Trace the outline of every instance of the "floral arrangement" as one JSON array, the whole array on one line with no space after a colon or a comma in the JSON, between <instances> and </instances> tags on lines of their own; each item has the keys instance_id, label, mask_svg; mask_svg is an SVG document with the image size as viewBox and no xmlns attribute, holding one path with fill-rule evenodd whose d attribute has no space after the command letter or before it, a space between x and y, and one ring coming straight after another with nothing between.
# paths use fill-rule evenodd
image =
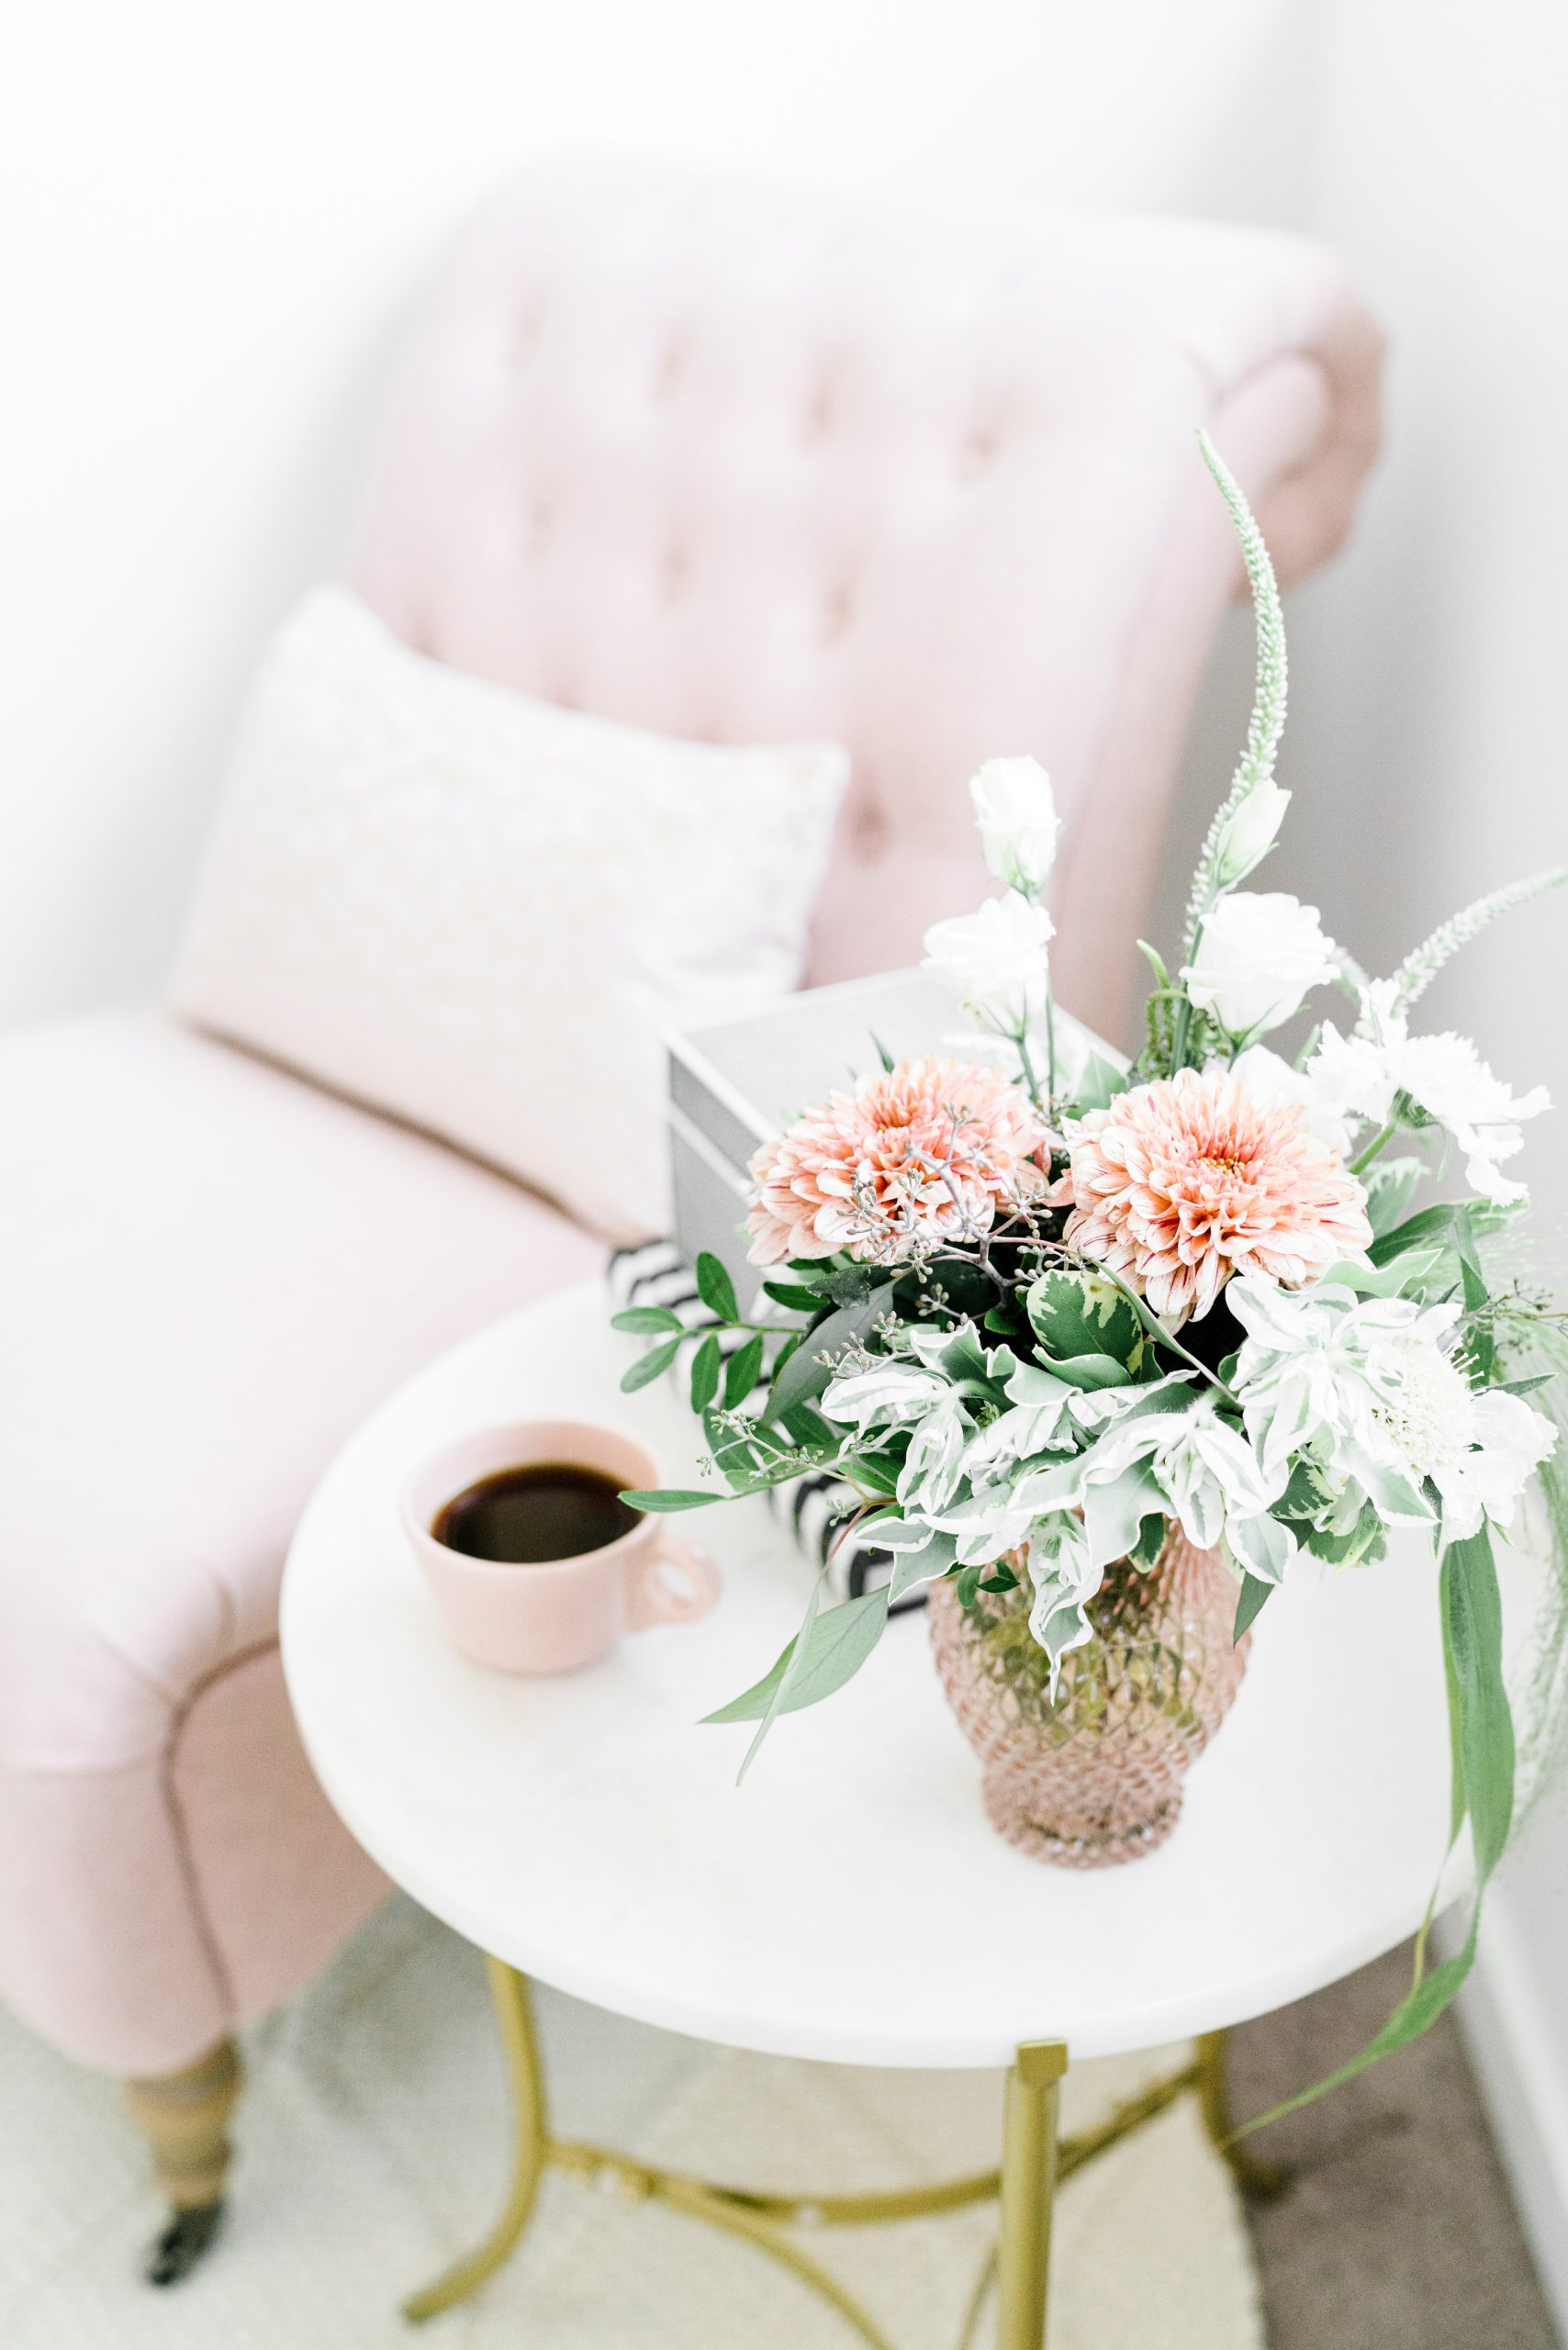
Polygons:
<instances>
[{"instance_id":1,"label":"floral arrangement","mask_svg":"<svg viewBox=\"0 0 1568 2350\"><path fill-rule=\"evenodd\" d=\"M1204 438L1202 451L1238 526L1258 618L1257 693L1244 755L1202 848L1175 968L1151 949L1146 1043L1131 1068L1090 1052L1053 1006L1046 888L1059 831L1047 777L1027 757L991 761L969 787L986 857L1001 893L926 934L927 967L950 984L975 1028L972 1050L880 1068L812 1109L751 1161L750 1258L767 1270L765 1319L744 1321L724 1268L704 1256L698 1284L712 1319L691 1363L690 1392L725 1489L740 1494L826 1468L854 1490L856 1519L895 1561L890 1585L830 1607L815 1591L798 1635L757 1684L711 1719L757 1723L747 1762L774 1721L837 1690L871 1651L893 1600L921 1583L948 1577L966 1608L982 1593L1019 1592L1052 1689L1065 1657L1092 1636L1087 1608L1114 1564L1153 1565L1171 1524L1234 1571L1238 1639L1305 1553L1339 1568L1376 1564L1394 1528L1418 1528L1430 1546L1450 1680L1455 1835L1468 1817L1478 1892L1464 1947L1428 1970L1423 1936L1414 1990L1355 2067L1427 2028L1469 1969L1482 1894L1515 1815L1515 1729L1505 1683L1495 1545L1519 1534L1528 1494L1544 1495L1556 1595L1538 1677L1537 1743L1559 1718L1568 1494L1558 1423L1568 1343L1551 1301L1498 1262L1526 1200L1508 1169L1546 1093L1512 1094L1461 1035L1411 1032L1418 1000L1448 957L1500 912L1568 877L1562 867L1483 899L1427 939L1387 978L1371 980L1295 897L1245 889L1277 836L1289 798L1272 776L1287 698L1284 632L1269 556L1238 487ZM683 1330L673 1314L641 1307L616 1319L654 1342L624 1383L638 1386L672 1364ZM1319 989L1344 999L1287 1057L1271 1042ZM633 1495L649 1509L689 1509L723 1496L714 1489Z\"/></svg>"}]
</instances>

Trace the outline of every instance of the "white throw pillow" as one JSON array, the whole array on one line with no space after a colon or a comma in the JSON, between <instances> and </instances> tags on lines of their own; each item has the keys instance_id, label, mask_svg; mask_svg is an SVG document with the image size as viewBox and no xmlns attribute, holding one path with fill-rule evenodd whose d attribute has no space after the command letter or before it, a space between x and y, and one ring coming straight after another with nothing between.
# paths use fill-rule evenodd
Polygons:
<instances>
[{"instance_id":1,"label":"white throw pillow","mask_svg":"<svg viewBox=\"0 0 1568 2350\"><path fill-rule=\"evenodd\" d=\"M849 759L832 743L731 749L682 742L553 707L418 656L347 590L325 587L306 597L274 641L244 712L220 813L171 987L174 1006L199 1023L451 1141L535 1186L608 1235L626 1239L666 1228L667 1181L661 1032L774 998L795 986Z\"/></svg>"}]
</instances>

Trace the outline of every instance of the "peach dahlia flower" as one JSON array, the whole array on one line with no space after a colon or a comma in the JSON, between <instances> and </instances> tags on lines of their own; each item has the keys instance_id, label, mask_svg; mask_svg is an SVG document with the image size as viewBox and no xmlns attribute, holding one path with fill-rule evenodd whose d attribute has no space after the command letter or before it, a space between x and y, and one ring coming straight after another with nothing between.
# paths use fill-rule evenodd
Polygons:
<instances>
[{"instance_id":1,"label":"peach dahlia flower","mask_svg":"<svg viewBox=\"0 0 1568 2350\"><path fill-rule=\"evenodd\" d=\"M1232 1273L1253 1270L1290 1289L1310 1283L1338 1259L1362 1251L1372 1239L1361 1185L1307 1125L1302 1105L1256 1094L1222 1065L1134 1088L1084 1118L1070 1138L1070 1169L1052 1196L1073 1206L1064 1237L1084 1255L1118 1273L1164 1321L1175 1325L1205 1314Z\"/></svg>"},{"instance_id":2,"label":"peach dahlia flower","mask_svg":"<svg viewBox=\"0 0 1568 2350\"><path fill-rule=\"evenodd\" d=\"M1040 1179L1032 1158L1046 1135L1043 1122L1024 1091L997 1070L929 1056L859 1080L851 1092L837 1092L755 1154L748 1167L757 1190L747 1222L751 1260L763 1265L830 1255L844 1248L865 1262L895 1262L919 1243L955 1239L989 1229L997 1208L1039 1193Z\"/></svg>"}]
</instances>

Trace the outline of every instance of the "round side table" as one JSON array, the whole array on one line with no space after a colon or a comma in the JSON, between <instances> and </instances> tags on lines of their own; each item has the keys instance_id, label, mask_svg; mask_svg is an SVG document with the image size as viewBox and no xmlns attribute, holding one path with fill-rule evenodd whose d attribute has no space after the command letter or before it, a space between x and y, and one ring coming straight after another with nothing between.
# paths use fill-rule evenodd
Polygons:
<instances>
[{"instance_id":1,"label":"round side table","mask_svg":"<svg viewBox=\"0 0 1568 2350\"><path fill-rule=\"evenodd\" d=\"M746 2237L828 2297L873 2350L891 2350L881 2331L797 2242L795 2223L886 2221L1000 2195L1000 2350L1041 2350L1053 2182L1182 2094L1196 2093L1216 2144L1229 2134L1222 2063L1225 2028L1316 1990L1383 1952L1419 1924L1448 1837L1447 1722L1437 1623L1420 1552L1337 1579L1305 1561L1263 1613L1234 1713L1192 1774L1177 1832L1139 1862L1083 1875L1031 1862L992 1834L981 1812L977 1766L939 1692L920 1615L898 1617L857 1680L822 1707L780 1722L742 1790L734 1782L750 1729L700 1727L700 1718L762 1674L799 1623L810 1569L761 1500L722 1505L694 1521L723 1570L723 1597L703 1622L635 1635L602 1663L561 1678L516 1678L471 1665L448 1647L398 1517L398 1494L412 1465L460 1435L514 1416L593 1417L631 1428L655 1450L668 1483L695 1483L700 1432L664 1384L624 1397L618 1380L637 1349L610 1330L604 1292L591 1283L507 1318L428 1367L361 1427L327 1472L300 1521L284 1579L281 1640L288 1686L313 1767L345 1823L388 1875L487 1954L517 2105L516 2173L503 2215L481 2248L407 2306L424 2318L473 2292L519 2241L547 2165L608 2177ZM734 2191L552 2135L528 2003L528 1975L629 2017L732 2046L863 2065L1007 2068L1008 2088L999 2170L938 2187L805 2201ZM1199 2053L1083 2141L1057 2143L1057 2086L1068 2062L1192 2038Z\"/></svg>"}]
</instances>

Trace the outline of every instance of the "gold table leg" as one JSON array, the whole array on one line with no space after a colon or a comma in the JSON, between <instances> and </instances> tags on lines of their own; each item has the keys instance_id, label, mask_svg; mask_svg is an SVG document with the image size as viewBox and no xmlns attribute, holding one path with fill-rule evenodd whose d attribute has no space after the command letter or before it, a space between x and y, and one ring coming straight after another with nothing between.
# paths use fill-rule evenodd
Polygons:
<instances>
[{"instance_id":1,"label":"gold table leg","mask_svg":"<svg viewBox=\"0 0 1568 2350\"><path fill-rule=\"evenodd\" d=\"M497 1958L487 1957L490 1986L507 2060L516 2121L513 2177L507 2201L489 2236L472 2253L404 2303L404 2316L419 2323L470 2295L503 2265L520 2240L532 2215L549 2150L544 2089L527 1979Z\"/></svg>"},{"instance_id":2,"label":"gold table leg","mask_svg":"<svg viewBox=\"0 0 1568 2350\"><path fill-rule=\"evenodd\" d=\"M1067 2069L1066 2043L1049 2041L1023 2044L1006 2082L1001 2188L1001 2234L998 2259L999 2303L998 2350L1043 2350L1046 2335L1050 2238L1058 2162L1058 2113L1060 2081Z\"/></svg>"},{"instance_id":3,"label":"gold table leg","mask_svg":"<svg viewBox=\"0 0 1568 2350\"><path fill-rule=\"evenodd\" d=\"M487 1960L517 2121L512 2178L504 2207L484 2243L403 2304L406 2317L417 2323L443 2311L474 2293L506 2262L530 2222L547 2166L618 2187L630 2197L657 2200L749 2242L830 2304L870 2350L892 2350L885 2333L839 2281L786 2232L790 2227L863 2225L929 2216L1001 2197L1001 2242L978 2278L961 2338L966 2349L975 2336L993 2281L1000 2291L997 2350L1045 2350L1052 2209L1057 2184L1143 2126L1186 2094L1197 2096L1210 2137L1242 2183L1264 2193L1280 2191L1287 2177L1231 2143L1223 2032L1204 2037L1193 2062L1120 2103L1094 2128L1058 2144L1058 2097L1069 2057L1065 2042L1045 2041L1021 2044L1007 2079L1001 2170L916 2188L813 2198L735 2189L635 2160L615 2149L552 2136L527 1979L502 1961Z\"/></svg>"}]
</instances>

